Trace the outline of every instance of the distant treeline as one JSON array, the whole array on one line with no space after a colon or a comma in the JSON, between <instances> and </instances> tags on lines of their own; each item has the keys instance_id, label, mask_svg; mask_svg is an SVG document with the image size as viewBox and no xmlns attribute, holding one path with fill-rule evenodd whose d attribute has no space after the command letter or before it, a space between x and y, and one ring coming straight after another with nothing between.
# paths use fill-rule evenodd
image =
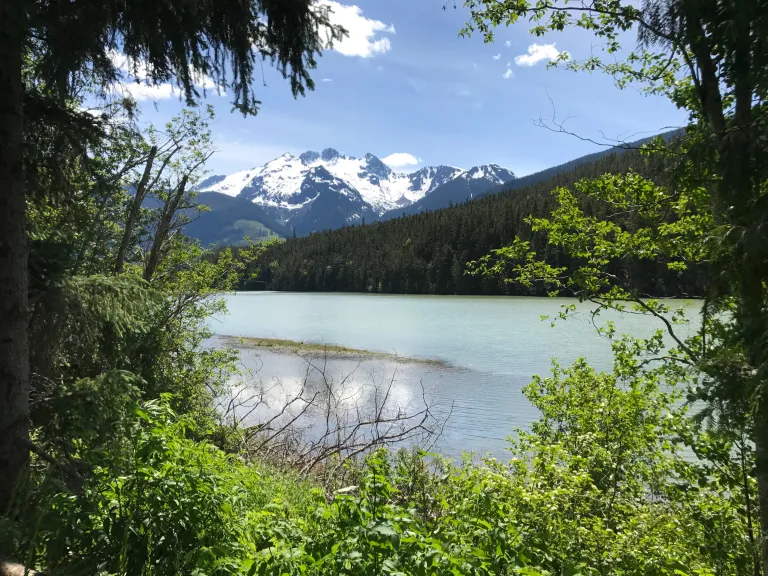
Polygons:
<instances>
[{"instance_id":1,"label":"distant treeline","mask_svg":"<svg viewBox=\"0 0 768 576\"><path fill-rule=\"evenodd\" d=\"M634 149L610 154L542 181L439 210L370 224L317 233L301 238L292 238L267 250L260 260L258 275L242 282L241 288L245 290L322 291L429 294L516 295L545 295L546 287L538 286L530 289L496 279L466 274L466 263L508 244L516 235L531 242L534 248L545 250L544 238L533 232L524 220L530 215L547 216L556 206L551 191L556 187L572 185L580 179L597 177L606 173L624 173L631 169L660 183L664 176L664 167L658 159L652 161ZM631 279L641 293L658 297L697 296L702 285L699 271L677 272L668 270L663 262L638 262L617 261L615 272ZM591 199L585 199L583 206L588 213L605 217L608 208ZM546 256L551 265L568 266L569 260L559 251L546 250ZM631 215L623 218L631 225Z\"/></svg>"}]
</instances>

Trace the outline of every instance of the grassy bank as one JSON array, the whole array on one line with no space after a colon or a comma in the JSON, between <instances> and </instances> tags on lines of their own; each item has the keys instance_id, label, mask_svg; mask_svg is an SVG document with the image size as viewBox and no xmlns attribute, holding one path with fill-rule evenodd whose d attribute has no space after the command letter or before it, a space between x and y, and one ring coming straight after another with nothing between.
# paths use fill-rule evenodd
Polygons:
<instances>
[{"instance_id":1,"label":"grassy bank","mask_svg":"<svg viewBox=\"0 0 768 576\"><path fill-rule=\"evenodd\" d=\"M345 358L382 359L393 361L434 365L435 366L448 366L447 362L439 359L419 358L402 356L398 354L347 347L324 343L316 343L281 339L232 336L225 335L220 337L226 345L238 348L266 348L276 352L315 355L326 355L330 357Z\"/></svg>"}]
</instances>

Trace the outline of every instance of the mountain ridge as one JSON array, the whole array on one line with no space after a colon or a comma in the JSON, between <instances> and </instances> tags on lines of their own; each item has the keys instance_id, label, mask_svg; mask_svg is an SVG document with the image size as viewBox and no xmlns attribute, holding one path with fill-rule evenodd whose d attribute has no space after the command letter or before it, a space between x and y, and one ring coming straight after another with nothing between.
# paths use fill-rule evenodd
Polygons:
<instances>
[{"instance_id":1,"label":"mountain ridge","mask_svg":"<svg viewBox=\"0 0 768 576\"><path fill-rule=\"evenodd\" d=\"M657 136L653 136L629 143L622 143L522 177L515 177L512 172L494 164L475 167L468 170L444 165L423 167L402 177L408 178L405 188L412 188L411 199L399 197L394 199L395 207L379 213L361 197L355 188L330 170L314 172L314 177L295 191L296 198L301 200L301 205L291 208L279 206L278 202L255 203L239 195L256 176L259 167L226 176L216 175L207 178L197 186L198 190L225 190L226 196L239 202L229 203L218 197L211 212L202 217L198 225L188 230L187 234L202 239L220 238L218 244L232 241L233 234L243 226L237 217L239 208L249 215L246 219L257 223L282 236L305 236L311 233L365 223L390 220L398 217L428 212L506 192L510 192L569 173L608 156L634 151ZM307 170L321 164L346 159L366 163L365 177L370 186L396 173L370 152L360 159L347 156L330 147L320 152L307 151L296 157L289 154L278 157L294 162L301 162ZM684 130L679 129L657 135L668 142L677 138ZM208 225L219 226L225 222L228 228L220 234L203 229ZM228 217L219 219L215 213L226 206ZM200 203L205 204L206 191L199 196ZM475 178L470 176L489 176L489 179ZM415 198L424 191L420 199Z\"/></svg>"},{"instance_id":2,"label":"mountain ridge","mask_svg":"<svg viewBox=\"0 0 768 576\"><path fill-rule=\"evenodd\" d=\"M212 175L201 182L195 189L202 194L216 193L247 200L261 207L267 221L262 223L271 229L288 228L301 235L328 229L374 221L389 213L394 213L428 196L453 181L475 194L515 178L514 173L495 164L476 166L466 170L449 165L426 166L407 174L397 173L372 153L367 153L361 158L344 154L333 148L327 148L319 152L310 149L297 156L286 153L260 166L226 175Z\"/></svg>"}]
</instances>

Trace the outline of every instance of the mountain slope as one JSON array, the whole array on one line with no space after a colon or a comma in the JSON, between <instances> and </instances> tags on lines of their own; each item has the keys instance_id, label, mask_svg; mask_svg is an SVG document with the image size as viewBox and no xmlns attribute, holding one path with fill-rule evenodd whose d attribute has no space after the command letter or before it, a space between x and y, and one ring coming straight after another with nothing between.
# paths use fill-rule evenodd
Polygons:
<instances>
[{"instance_id":1,"label":"mountain slope","mask_svg":"<svg viewBox=\"0 0 768 576\"><path fill-rule=\"evenodd\" d=\"M462 182L458 180L450 182L435 190L431 195L420 200L405 208L392 211L382 216L382 220L398 216L415 214L425 211L436 210L473 199L488 195L496 194L521 188L554 178L557 174L566 174L581 166L592 164L605 157L612 155L634 150L653 140L657 136L653 136L632 142L617 145L605 149L535 173L520 177L516 177L510 173L510 177L504 177L503 173L499 173L502 182L493 182L486 186L464 187ZM681 135L682 130L673 130L660 135L666 143ZM490 165L498 169L496 165Z\"/></svg>"},{"instance_id":2,"label":"mountain slope","mask_svg":"<svg viewBox=\"0 0 768 576\"><path fill-rule=\"evenodd\" d=\"M437 210L469 200L520 189L576 172L582 167L594 165L604 158L630 152L652 138L648 138L594 153L518 179L511 172L496 165L480 166L467 170L449 166L426 167L409 174L397 174L374 155L368 154L359 159L344 155L331 148L318 152L308 151L297 157L286 154L262 166L229 175L210 176L196 188L240 202L227 204L224 199L217 199L211 213L203 216L199 222L190 224L189 233L205 240L219 243L240 242L247 229L252 233L262 229L258 226L247 222L256 222L284 237L294 235L303 236L315 232ZM673 131L660 135L667 141L674 139L681 131ZM230 210L227 216L215 215L219 209Z\"/></svg>"},{"instance_id":3,"label":"mountain slope","mask_svg":"<svg viewBox=\"0 0 768 576\"><path fill-rule=\"evenodd\" d=\"M509 191L524 187L553 178L557 175L571 172L578 167L594 163L603 158L608 156L638 149L641 146L652 141L657 136L653 136L636 141L607 148L598 152L583 156L562 164L535 173L520 177L501 185L490 188L477 196L482 196ZM680 129L667 132L660 135L665 142L669 142L681 135L684 131Z\"/></svg>"},{"instance_id":4,"label":"mountain slope","mask_svg":"<svg viewBox=\"0 0 768 576\"><path fill-rule=\"evenodd\" d=\"M310 199L294 212L288 214L288 221L292 222L296 234L302 236L318 230L334 229L353 224L358 224L376 219L376 214L370 206L364 201L359 192L321 166L310 170L310 174L302 183L299 195Z\"/></svg>"},{"instance_id":5,"label":"mountain slope","mask_svg":"<svg viewBox=\"0 0 768 576\"><path fill-rule=\"evenodd\" d=\"M203 246L209 246L244 245L246 236L255 241L272 237L279 235L285 237L290 236L290 231L278 226L274 228L266 226L264 222L275 220L275 216L261 207L243 199L231 197L224 194L211 192L204 192L197 195L197 203L208 206L211 211L203 212L189 211L188 215L192 220L183 227L183 233L187 236L198 239Z\"/></svg>"},{"instance_id":6,"label":"mountain slope","mask_svg":"<svg viewBox=\"0 0 768 576\"><path fill-rule=\"evenodd\" d=\"M393 171L374 155L366 154L362 159L344 155L331 147L320 152L308 151L297 157L287 153L262 166L225 176L212 176L199 185L198 189L247 198L255 203L288 210L297 210L316 198L311 185L318 176L322 189L326 173L345 183L348 188L356 190L362 200L379 214L403 204L409 204L429 194L434 188L463 172L457 168L443 166L423 169L410 175L398 174Z\"/></svg>"}]
</instances>

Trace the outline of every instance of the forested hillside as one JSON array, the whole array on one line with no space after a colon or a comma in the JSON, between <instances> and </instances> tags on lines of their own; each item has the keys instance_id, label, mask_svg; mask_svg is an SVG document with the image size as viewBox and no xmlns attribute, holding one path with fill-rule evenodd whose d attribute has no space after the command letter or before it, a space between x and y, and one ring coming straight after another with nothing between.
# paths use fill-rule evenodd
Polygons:
<instances>
[{"instance_id":1,"label":"forested hillside","mask_svg":"<svg viewBox=\"0 0 768 576\"><path fill-rule=\"evenodd\" d=\"M651 137L621 144L590 154L569 161L534 173L508 180L503 184L474 191L466 186L456 186L449 183L442 186L433 193L410 205L398 210L393 210L384 214L382 220L429 211L437 210L447 206L451 203L456 204L483 197L530 186L536 183L549 180L560 174L568 173L584 165L592 164L605 157L614 154L621 154L625 151L637 149L651 141L656 137ZM673 130L660 135L664 141L668 142L682 135L683 130Z\"/></svg>"},{"instance_id":2,"label":"forested hillside","mask_svg":"<svg viewBox=\"0 0 768 576\"><path fill-rule=\"evenodd\" d=\"M269 228L262 222L266 221L262 208L246 200L212 192L200 194L197 198L197 203L206 207L207 210L190 214L190 221L184 225L183 231L186 236L196 239L205 247L213 245L223 246L234 245L246 245L245 236L254 241L259 241L272 237L289 235L289 230L279 227Z\"/></svg>"},{"instance_id":3,"label":"forested hillside","mask_svg":"<svg viewBox=\"0 0 768 576\"><path fill-rule=\"evenodd\" d=\"M444 209L372 224L323 232L273 245L262 257L259 276L243 283L241 288L308 291L343 291L432 294L545 294L544 286L525 288L519 285L505 285L493 277L466 275L466 263L481 257L493 249L506 245L517 235L533 242L534 248L543 245L543 238L531 233L530 226L524 221L530 214L546 216L556 207L551 190L561 186L569 186L583 178L592 178L607 173L626 173L629 169L659 180L664 172L658 159L652 163L636 149L599 156L596 160L523 187L488 196ZM635 280L642 293L657 296L690 296L700 294L700 285L695 272L680 273L668 270L663 262L649 263L616 262L616 269ZM548 252L549 263L568 266L568 260L558 250ZM597 201L585 200L585 208L592 213L601 214L605 211Z\"/></svg>"}]
</instances>

